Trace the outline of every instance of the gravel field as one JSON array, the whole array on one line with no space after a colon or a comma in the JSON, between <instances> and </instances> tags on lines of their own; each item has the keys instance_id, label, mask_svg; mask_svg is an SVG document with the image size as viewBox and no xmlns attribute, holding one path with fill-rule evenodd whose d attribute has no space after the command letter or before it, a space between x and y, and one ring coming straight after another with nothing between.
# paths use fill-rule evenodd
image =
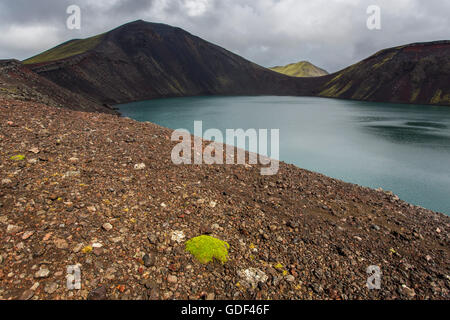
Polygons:
<instances>
[{"instance_id":1,"label":"gravel field","mask_svg":"<svg viewBox=\"0 0 450 320\"><path fill-rule=\"evenodd\" d=\"M278 176L260 176L260 167L231 165L175 166L171 160L171 130L149 123L142 123L112 115L68 110L31 102L0 98L0 298L5 299L335 299L450 299L449 243L450 217L408 204L391 193L357 186L281 163ZM185 241L205 233L230 243L228 263L200 264L185 249ZM380 266L382 273L381 290L368 290L366 269L371 265ZM66 284L67 268L77 264L81 270L81 290L68 290Z\"/></svg>"}]
</instances>

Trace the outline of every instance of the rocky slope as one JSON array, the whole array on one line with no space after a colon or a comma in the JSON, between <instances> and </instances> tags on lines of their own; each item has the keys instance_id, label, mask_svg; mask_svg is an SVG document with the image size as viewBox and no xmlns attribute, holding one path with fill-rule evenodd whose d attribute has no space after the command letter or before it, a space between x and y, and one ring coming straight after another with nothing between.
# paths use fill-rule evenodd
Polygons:
<instances>
[{"instance_id":1,"label":"rocky slope","mask_svg":"<svg viewBox=\"0 0 450 320\"><path fill-rule=\"evenodd\" d=\"M306 85L252 63L222 48L196 37L181 29L162 24L135 21L99 36L95 39L79 40L67 43L30 59L25 62L32 70L65 88L104 103L117 103L148 99L158 97L204 95L256 95L261 94L290 95L309 92ZM76 54L69 54L72 49Z\"/></svg>"},{"instance_id":2,"label":"rocky slope","mask_svg":"<svg viewBox=\"0 0 450 320\"><path fill-rule=\"evenodd\" d=\"M0 97L11 98L26 101L33 101L59 107L63 106L70 109L109 113L116 113L110 108L90 99L77 94L67 89L61 87L45 78L38 75L30 70L20 62L16 60L0 60Z\"/></svg>"},{"instance_id":3,"label":"rocky slope","mask_svg":"<svg viewBox=\"0 0 450 320\"><path fill-rule=\"evenodd\" d=\"M317 77L326 75L330 74L328 72L314 65L307 61L303 61L295 63L289 64L285 66L278 66L270 68L272 70L279 73L294 77Z\"/></svg>"},{"instance_id":4,"label":"rocky slope","mask_svg":"<svg viewBox=\"0 0 450 320\"><path fill-rule=\"evenodd\" d=\"M352 66L334 74L324 77L325 83L320 89L319 96L370 101L444 105L450 105L450 41L438 41L436 42L420 43L402 46L384 50Z\"/></svg>"},{"instance_id":5,"label":"rocky slope","mask_svg":"<svg viewBox=\"0 0 450 320\"><path fill-rule=\"evenodd\" d=\"M171 130L149 123L142 123L111 115L79 112L28 102L0 98L0 299L331 299L449 299L450 282L449 247L450 217L404 203L391 193L368 189L329 178L282 163L278 176L262 177L258 166L176 166L171 163ZM185 240L203 234L210 234L231 244L229 261L225 264L199 264L184 249ZM77 264L81 267L82 290L66 290L66 266ZM381 290L367 290L366 271L369 265L378 265L383 273Z\"/></svg>"}]
</instances>

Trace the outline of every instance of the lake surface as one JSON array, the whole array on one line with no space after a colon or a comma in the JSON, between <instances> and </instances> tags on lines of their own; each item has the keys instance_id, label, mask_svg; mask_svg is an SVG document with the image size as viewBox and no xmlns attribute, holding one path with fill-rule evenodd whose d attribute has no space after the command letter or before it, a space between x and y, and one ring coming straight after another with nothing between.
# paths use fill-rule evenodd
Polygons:
<instances>
[{"instance_id":1,"label":"lake surface","mask_svg":"<svg viewBox=\"0 0 450 320\"><path fill-rule=\"evenodd\" d=\"M220 129L225 135L225 129L280 129L280 160L345 181L365 186L390 190L408 202L450 215L450 108L446 107L362 102L308 97L265 97L199 97L162 99L119 105L120 111L125 116L141 121L150 121L160 125L174 129L185 128L193 132L193 122L202 119L204 131L210 128Z\"/></svg>"}]
</instances>

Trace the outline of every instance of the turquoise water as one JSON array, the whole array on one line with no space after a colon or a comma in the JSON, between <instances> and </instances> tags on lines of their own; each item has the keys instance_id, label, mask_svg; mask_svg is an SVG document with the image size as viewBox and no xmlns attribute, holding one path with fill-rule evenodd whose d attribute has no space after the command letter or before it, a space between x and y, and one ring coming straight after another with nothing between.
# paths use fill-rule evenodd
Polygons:
<instances>
[{"instance_id":1,"label":"turquoise water","mask_svg":"<svg viewBox=\"0 0 450 320\"><path fill-rule=\"evenodd\" d=\"M288 163L346 181L370 187L390 190L408 202L434 210L450 214L450 107L374 103L305 97L265 97L198 97L151 100L121 105L119 107L123 115L141 121L150 121L172 129L185 128L193 132L193 124L195 120L203 120L203 129L216 128L225 133L225 129L251 128L280 129L280 159Z\"/></svg>"}]
</instances>

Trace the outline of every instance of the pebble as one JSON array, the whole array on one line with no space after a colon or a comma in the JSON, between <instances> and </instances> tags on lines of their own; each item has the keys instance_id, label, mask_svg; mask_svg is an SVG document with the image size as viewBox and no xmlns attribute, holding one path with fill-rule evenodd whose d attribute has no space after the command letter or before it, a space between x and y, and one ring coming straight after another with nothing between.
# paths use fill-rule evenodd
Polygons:
<instances>
[{"instance_id":1,"label":"pebble","mask_svg":"<svg viewBox=\"0 0 450 320\"><path fill-rule=\"evenodd\" d=\"M141 164L136 164L134 167L135 170L142 170L146 168L146 165L143 163L139 163Z\"/></svg>"},{"instance_id":2,"label":"pebble","mask_svg":"<svg viewBox=\"0 0 450 320\"><path fill-rule=\"evenodd\" d=\"M34 231L26 231L22 236L22 240L26 240L30 238L34 233Z\"/></svg>"},{"instance_id":3,"label":"pebble","mask_svg":"<svg viewBox=\"0 0 450 320\"><path fill-rule=\"evenodd\" d=\"M147 237L148 241L152 244L156 244L157 243L157 239L156 235L152 234L148 234Z\"/></svg>"},{"instance_id":4,"label":"pebble","mask_svg":"<svg viewBox=\"0 0 450 320\"><path fill-rule=\"evenodd\" d=\"M50 271L48 269L44 268L41 269L35 273L34 277L37 278L46 278L50 275Z\"/></svg>"},{"instance_id":5,"label":"pebble","mask_svg":"<svg viewBox=\"0 0 450 320\"><path fill-rule=\"evenodd\" d=\"M83 248L84 245L81 243L78 244L74 247L72 251L75 253L76 253L80 252Z\"/></svg>"},{"instance_id":6,"label":"pebble","mask_svg":"<svg viewBox=\"0 0 450 320\"><path fill-rule=\"evenodd\" d=\"M40 283L39 282L35 282L31 288L29 289L33 291L34 291L39 287Z\"/></svg>"},{"instance_id":7,"label":"pebble","mask_svg":"<svg viewBox=\"0 0 450 320\"><path fill-rule=\"evenodd\" d=\"M171 235L171 240L176 242L179 243L183 242L185 238L185 235L183 231L173 231Z\"/></svg>"},{"instance_id":8,"label":"pebble","mask_svg":"<svg viewBox=\"0 0 450 320\"><path fill-rule=\"evenodd\" d=\"M238 271L238 275L247 283L255 289L259 282L264 283L268 280L268 276L261 270L256 268L249 268L242 270Z\"/></svg>"},{"instance_id":9,"label":"pebble","mask_svg":"<svg viewBox=\"0 0 450 320\"><path fill-rule=\"evenodd\" d=\"M217 202L213 201L212 200L209 204L209 205L211 208L215 208L217 206Z\"/></svg>"},{"instance_id":10,"label":"pebble","mask_svg":"<svg viewBox=\"0 0 450 320\"><path fill-rule=\"evenodd\" d=\"M413 298L416 296L415 290L408 287L406 285L402 285L402 292L406 294L408 297Z\"/></svg>"},{"instance_id":11,"label":"pebble","mask_svg":"<svg viewBox=\"0 0 450 320\"><path fill-rule=\"evenodd\" d=\"M64 239L55 239L54 242L55 246L59 249L67 249L69 246L66 240Z\"/></svg>"},{"instance_id":12,"label":"pebble","mask_svg":"<svg viewBox=\"0 0 450 320\"><path fill-rule=\"evenodd\" d=\"M295 281L295 277L293 275L290 275L286 276L286 281L290 282L294 282Z\"/></svg>"},{"instance_id":13,"label":"pebble","mask_svg":"<svg viewBox=\"0 0 450 320\"><path fill-rule=\"evenodd\" d=\"M118 236L120 237L115 237L110 240L114 243L118 243L122 241L123 241L123 237L122 237Z\"/></svg>"},{"instance_id":14,"label":"pebble","mask_svg":"<svg viewBox=\"0 0 450 320\"><path fill-rule=\"evenodd\" d=\"M170 275L167 277L167 281L170 283L177 283L178 280L176 276L172 275Z\"/></svg>"},{"instance_id":15,"label":"pebble","mask_svg":"<svg viewBox=\"0 0 450 320\"><path fill-rule=\"evenodd\" d=\"M80 176L81 172L80 174L80 171L67 171L63 176L64 178L71 177L75 177Z\"/></svg>"},{"instance_id":16,"label":"pebble","mask_svg":"<svg viewBox=\"0 0 450 320\"><path fill-rule=\"evenodd\" d=\"M151 254L145 254L143 258L143 260L145 267L151 267L155 265L156 259L155 255Z\"/></svg>"},{"instance_id":17,"label":"pebble","mask_svg":"<svg viewBox=\"0 0 450 320\"><path fill-rule=\"evenodd\" d=\"M103 254L104 253L104 249L101 247L93 247L93 250L92 251L94 255L99 256Z\"/></svg>"},{"instance_id":18,"label":"pebble","mask_svg":"<svg viewBox=\"0 0 450 320\"><path fill-rule=\"evenodd\" d=\"M106 300L107 296L107 291L105 286L101 286L95 289L88 293L87 300Z\"/></svg>"},{"instance_id":19,"label":"pebble","mask_svg":"<svg viewBox=\"0 0 450 320\"><path fill-rule=\"evenodd\" d=\"M44 288L44 292L48 293L49 294L53 294L58 288L59 287L57 283L53 282L52 283L48 283Z\"/></svg>"},{"instance_id":20,"label":"pebble","mask_svg":"<svg viewBox=\"0 0 450 320\"><path fill-rule=\"evenodd\" d=\"M381 228L377 225L373 224L372 223L371 227L373 230L380 231Z\"/></svg>"},{"instance_id":21,"label":"pebble","mask_svg":"<svg viewBox=\"0 0 450 320\"><path fill-rule=\"evenodd\" d=\"M105 231L109 231L113 229L113 226L109 223L104 223L102 226L102 227Z\"/></svg>"},{"instance_id":22,"label":"pebble","mask_svg":"<svg viewBox=\"0 0 450 320\"><path fill-rule=\"evenodd\" d=\"M34 295L34 291L30 290L25 290L22 295L20 299L21 300L30 300Z\"/></svg>"},{"instance_id":23,"label":"pebble","mask_svg":"<svg viewBox=\"0 0 450 320\"><path fill-rule=\"evenodd\" d=\"M6 233L9 234L14 234L20 232L22 229L22 227L15 225L14 225L11 224L7 226Z\"/></svg>"},{"instance_id":24,"label":"pebble","mask_svg":"<svg viewBox=\"0 0 450 320\"><path fill-rule=\"evenodd\" d=\"M211 228L211 229L216 230L220 229L220 228L219 224L216 223L212 225Z\"/></svg>"}]
</instances>

